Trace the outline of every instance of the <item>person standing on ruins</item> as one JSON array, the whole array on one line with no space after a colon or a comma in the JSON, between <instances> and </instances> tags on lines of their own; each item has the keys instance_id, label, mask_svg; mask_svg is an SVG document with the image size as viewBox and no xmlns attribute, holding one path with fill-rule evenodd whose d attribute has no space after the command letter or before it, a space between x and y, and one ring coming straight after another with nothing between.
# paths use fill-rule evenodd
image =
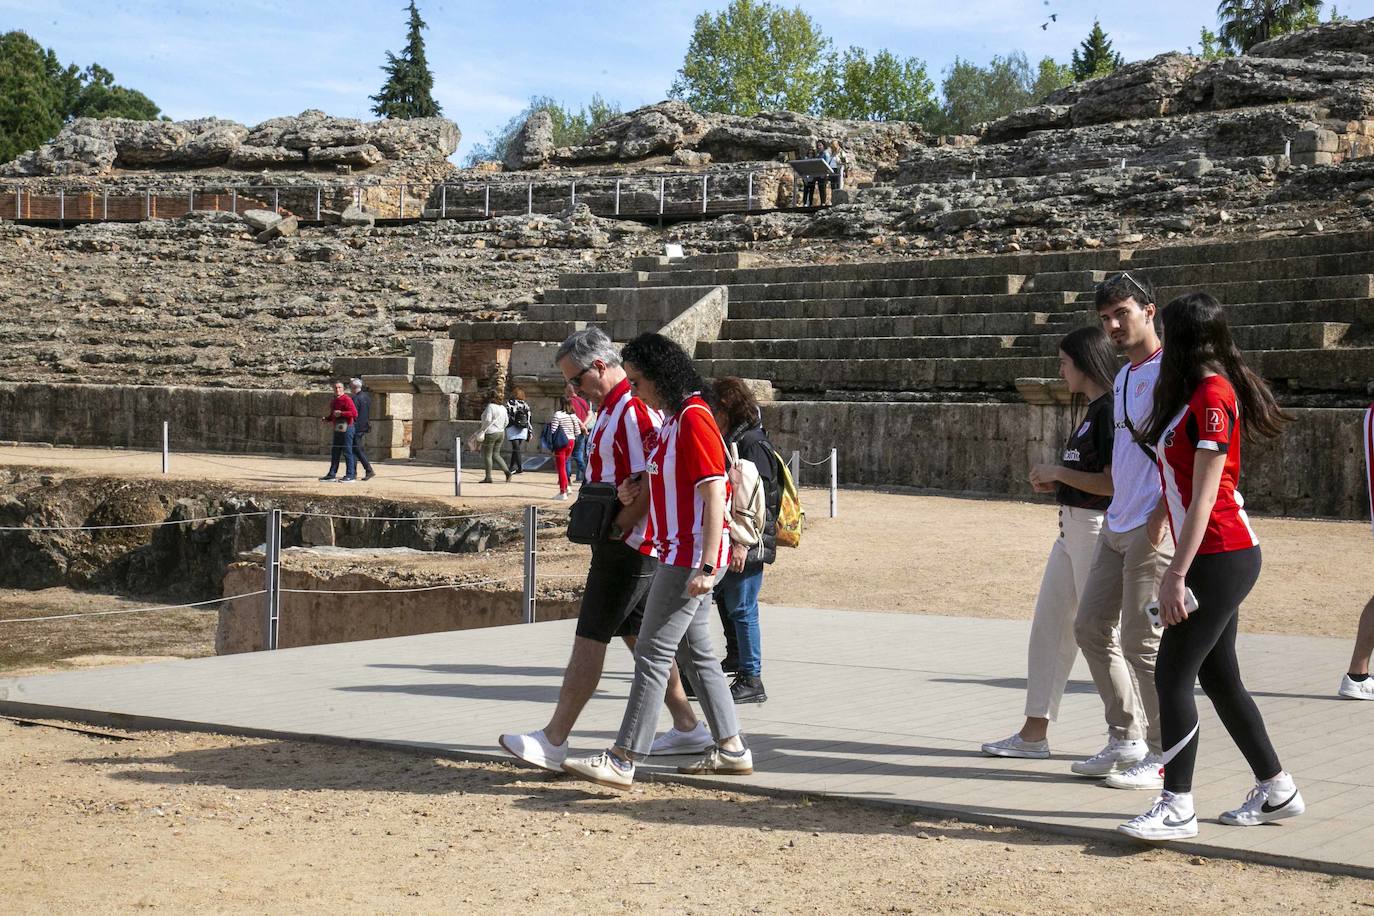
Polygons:
<instances>
[{"instance_id":1,"label":"person standing on ruins","mask_svg":"<svg viewBox=\"0 0 1374 916\"><path fill-rule=\"evenodd\" d=\"M1070 766L1075 775L1105 777L1108 787L1155 789L1162 787L1159 707L1153 678L1161 633L1144 608L1155 597L1162 574L1174 555L1166 533L1166 514L1160 502L1161 484L1153 450L1134 439L1134 431L1148 424L1161 360L1161 344L1155 325L1156 309L1152 284L1145 278L1121 271L1096 286L1095 301L1101 325L1128 363L1116 375L1113 388L1114 437L1110 465L1113 495L1075 618L1075 636L1104 704L1109 735L1107 745L1098 753Z\"/></svg>"},{"instance_id":2,"label":"person standing on ruins","mask_svg":"<svg viewBox=\"0 0 1374 916\"><path fill-rule=\"evenodd\" d=\"M1360 617L1351 662L1347 673L1342 677L1337 695L1350 699L1374 699L1374 678L1370 677L1370 662L1374 649L1374 598L1370 598ZM1364 414L1362 438L1366 465L1366 478L1372 523L1374 520L1374 404Z\"/></svg>"},{"instance_id":3,"label":"person standing on ruins","mask_svg":"<svg viewBox=\"0 0 1374 916\"><path fill-rule=\"evenodd\" d=\"M358 414L355 404L345 391L345 383L341 380L336 380L333 384L334 396L330 404L328 414L321 420L332 424L331 463L327 474L320 478L321 481L337 481L347 483L356 481L356 465L353 447L355 423ZM336 477L341 456L345 463L345 476L340 479Z\"/></svg>"},{"instance_id":4,"label":"person standing on ruins","mask_svg":"<svg viewBox=\"0 0 1374 916\"><path fill-rule=\"evenodd\" d=\"M370 429L371 396L365 389L361 377L355 377L350 380L351 398L355 405L357 413L354 430L353 449L357 463L362 465L365 471L364 481L371 480L376 476L365 451L363 440Z\"/></svg>"},{"instance_id":5,"label":"person standing on ruins","mask_svg":"<svg viewBox=\"0 0 1374 916\"><path fill-rule=\"evenodd\" d=\"M506 482L511 479L512 473L501 454L501 445L505 440L505 431L509 423L509 415L498 392L493 389L486 395L486 405L481 416L479 434L485 473L482 483L492 483L493 466L499 466L505 475Z\"/></svg>"}]
</instances>

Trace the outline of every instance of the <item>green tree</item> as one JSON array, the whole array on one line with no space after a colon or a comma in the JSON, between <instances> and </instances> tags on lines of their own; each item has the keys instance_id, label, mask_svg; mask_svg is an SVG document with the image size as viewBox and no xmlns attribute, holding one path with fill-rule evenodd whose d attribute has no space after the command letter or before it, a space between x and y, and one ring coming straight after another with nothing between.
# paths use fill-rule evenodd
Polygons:
<instances>
[{"instance_id":1,"label":"green tree","mask_svg":"<svg viewBox=\"0 0 1374 916\"><path fill-rule=\"evenodd\" d=\"M1218 35L1225 49L1234 53L1243 53L1255 44L1286 33L1318 24L1322 0L1223 0L1216 9L1220 28Z\"/></svg>"},{"instance_id":2,"label":"green tree","mask_svg":"<svg viewBox=\"0 0 1374 916\"><path fill-rule=\"evenodd\" d=\"M734 0L719 14L701 13L695 20L694 31L682 65L669 93L697 110L748 115L764 110L817 111L823 87L831 44L813 20L799 8L785 9L761 0Z\"/></svg>"},{"instance_id":3,"label":"green tree","mask_svg":"<svg viewBox=\"0 0 1374 916\"><path fill-rule=\"evenodd\" d=\"M949 134L966 133L977 124L995 119L1035 103L1051 92L1072 82L1071 68L1057 63L1050 58L1043 58L1033 72L1025 53L1017 51L1004 56L994 56L985 68L958 57L946 73L941 88L943 99L940 116L934 125L937 132Z\"/></svg>"},{"instance_id":4,"label":"green tree","mask_svg":"<svg viewBox=\"0 0 1374 916\"><path fill-rule=\"evenodd\" d=\"M23 32L12 31L0 36L0 162L7 162L24 152L35 148L55 136L63 124L66 104L61 77L64 72L52 51L44 49Z\"/></svg>"},{"instance_id":5,"label":"green tree","mask_svg":"<svg viewBox=\"0 0 1374 916\"><path fill-rule=\"evenodd\" d=\"M409 17L407 45L399 56L387 51L387 62L382 68L387 75L386 81L378 94L370 97L374 104L372 111L380 117L402 119L432 117L441 115L441 106L432 98L433 77L426 60L422 30L428 28L421 18L414 0L410 0L408 8Z\"/></svg>"},{"instance_id":6,"label":"green tree","mask_svg":"<svg viewBox=\"0 0 1374 916\"><path fill-rule=\"evenodd\" d=\"M1071 65L1060 64L1049 57L1045 57L1039 62L1035 79L1030 89L1030 98L1027 104L1035 104L1053 92L1071 85L1075 80Z\"/></svg>"},{"instance_id":7,"label":"green tree","mask_svg":"<svg viewBox=\"0 0 1374 916\"><path fill-rule=\"evenodd\" d=\"M152 120L158 118L161 110L144 93L115 84L113 74L98 64L93 64L80 74L74 93L69 98L69 116L99 118L114 117L141 120Z\"/></svg>"},{"instance_id":8,"label":"green tree","mask_svg":"<svg viewBox=\"0 0 1374 916\"><path fill-rule=\"evenodd\" d=\"M871 57L861 48L851 47L841 55L832 56L827 66L819 106L820 113L829 117L859 120L901 120L928 123L939 113L934 97L934 85L928 76L924 62L914 57L901 58L884 48Z\"/></svg>"},{"instance_id":9,"label":"green tree","mask_svg":"<svg viewBox=\"0 0 1374 916\"><path fill-rule=\"evenodd\" d=\"M1121 55L1112 50L1112 43L1098 21L1095 19L1093 27L1088 36L1072 54L1071 65L1074 80L1080 82L1106 75L1121 66L1123 62Z\"/></svg>"},{"instance_id":10,"label":"green tree","mask_svg":"<svg viewBox=\"0 0 1374 916\"><path fill-rule=\"evenodd\" d=\"M553 142L556 147L575 146L583 142L593 129L623 113L619 104L607 102L597 93L587 105L576 111L565 107L548 96L533 96L528 105L513 117L500 129L489 132L485 143L474 146L466 160L468 165L487 160L502 160L515 136L531 115L538 111L548 111L553 123Z\"/></svg>"},{"instance_id":11,"label":"green tree","mask_svg":"<svg viewBox=\"0 0 1374 916\"><path fill-rule=\"evenodd\" d=\"M1211 61L1234 57L1233 53L1220 38L1217 34L1206 27L1202 27L1200 31L1200 45L1199 56L1204 60Z\"/></svg>"}]
</instances>

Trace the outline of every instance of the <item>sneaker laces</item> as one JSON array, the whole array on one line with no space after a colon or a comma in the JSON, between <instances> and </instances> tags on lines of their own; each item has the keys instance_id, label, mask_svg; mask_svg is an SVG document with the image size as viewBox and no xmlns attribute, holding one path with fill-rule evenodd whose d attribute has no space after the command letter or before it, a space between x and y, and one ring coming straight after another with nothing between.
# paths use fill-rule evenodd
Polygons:
<instances>
[{"instance_id":1,"label":"sneaker laces","mask_svg":"<svg viewBox=\"0 0 1374 916\"><path fill-rule=\"evenodd\" d=\"M1241 806L1243 810L1251 810L1264 802L1267 798L1269 793L1264 784L1257 782L1247 795L1245 800Z\"/></svg>"},{"instance_id":2,"label":"sneaker laces","mask_svg":"<svg viewBox=\"0 0 1374 916\"><path fill-rule=\"evenodd\" d=\"M1132 819L1130 823L1144 822L1163 814L1169 807L1173 800L1173 796L1169 792L1164 792L1153 800L1150 808L1145 812Z\"/></svg>"}]
</instances>

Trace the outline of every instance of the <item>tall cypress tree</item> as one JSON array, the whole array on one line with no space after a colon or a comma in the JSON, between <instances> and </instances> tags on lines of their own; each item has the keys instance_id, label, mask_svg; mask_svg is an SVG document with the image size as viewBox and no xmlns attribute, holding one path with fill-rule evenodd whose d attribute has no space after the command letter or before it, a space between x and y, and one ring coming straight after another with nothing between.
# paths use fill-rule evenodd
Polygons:
<instances>
[{"instance_id":1,"label":"tall cypress tree","mask_svg":"<svg viewBox=\"0 0 1374 916\"><path fill-rule=\"evenodd\" d=\"M1088 37L1080 45L1080 49L1072 51L1071 66L1075 81L1082 81L1104 75L1113 71L1123 64L1121 54L1113 52L1111 42L1096 19Z\"/></svg>"},{"instance_id":2,"label":"tall cypress tree","mask_svg":"<svg viewBox=\"0 0 1374 916\"><path fill-rule=\"evenodd\" d=\"M400 56L387 52L387 62L382 68L387 75L386 82L378 94L370 97L374 104L372 111L380 117L402 119L440 116L441 108L432 96L433 76L428 67L421 32L426 27L413 0L408 6L409 16L408 41Z\"/></svg>"}]
</instances>

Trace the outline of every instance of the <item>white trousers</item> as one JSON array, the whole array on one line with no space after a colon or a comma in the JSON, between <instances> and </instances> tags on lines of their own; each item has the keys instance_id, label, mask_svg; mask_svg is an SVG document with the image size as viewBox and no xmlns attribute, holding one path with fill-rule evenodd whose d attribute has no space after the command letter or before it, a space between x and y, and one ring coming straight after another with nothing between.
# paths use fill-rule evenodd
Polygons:
<instances>
[{"instance_id":1,"label":"white trousers","mask_svg":"<svg viewBox=\"0 0 1374 916\"><path fill-rule=\"evenodd\" d=\"M1078 651L1075 633L1075 620L1081 595L1093 560L1104 518L1104 511L1061 506L1059 516L1060 532L1052 548L1043 575L1036 603L1028 647L1027 693L1025 713L1027 717L1057 719L1060 702Z\"/></svg>"}]
</instances>

